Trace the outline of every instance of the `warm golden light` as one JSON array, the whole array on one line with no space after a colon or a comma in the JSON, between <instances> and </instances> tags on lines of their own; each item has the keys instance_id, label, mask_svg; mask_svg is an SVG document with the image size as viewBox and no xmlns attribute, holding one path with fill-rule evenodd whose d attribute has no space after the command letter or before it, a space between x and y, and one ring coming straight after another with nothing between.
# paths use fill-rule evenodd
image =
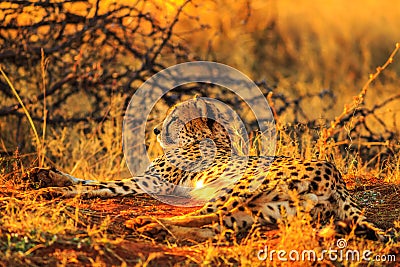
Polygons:
<instances>
[{"instance_id":1,"label":"warm golden light","mask_svg":"<svg viewBox=\"0 0 400 267\"><path fill-rule=\"evenodd\" d=\"M196 182L195 188L198 189L203 188L204 184L203 180L200 180Z\"/></svg>"}]
</instances>

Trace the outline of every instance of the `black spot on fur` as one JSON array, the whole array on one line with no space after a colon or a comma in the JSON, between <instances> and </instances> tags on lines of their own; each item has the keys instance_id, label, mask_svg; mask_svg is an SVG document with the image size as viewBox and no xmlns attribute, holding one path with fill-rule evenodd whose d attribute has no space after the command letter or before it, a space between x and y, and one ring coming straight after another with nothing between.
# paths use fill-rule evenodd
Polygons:
<instances>
[{"instance_id":1,"label":"black spot on fur","mask_svg":"<svg viewBox=\"0 0 400 267\"><path fill-rule=\"evenodd\" d=\"M237 192L232 193L232 196L239 196L240 192L236 191Z\"/></svg>"},{"instance_id":2,"label":"black spot on fur","mask_svg":"<svg viewBox=\"0 0 400 267\"><path fill-rule=\"evenodd\" d=\"M298 190L297 183L298 185L298 183L292 180L292 181L289 182L288 187L289 190L295 190L293 189Z\"/></svg>"},{"instance_id":3,"label":"black spot on fur","mask_svg":"<svg viewBox=\"0 0 400 267\"><path fill-rule=\"evenodd\" d=\"M121 187L123 188L123 190L127 192L128 191L130 190L130 187L125 185Z\"/></svg>"},{"instance_id":4,"label":"black spot on fur","mask_svg":"<svg viewBox=\"0 0 400 267\"><path fill-rule=\"evenodd\" d=\"M313 190L317 190L318 188L318 183L317 183L313 181L310 183L310 184Z\"/></svg>"},{"instance_id":5,"label":"black spot on fur","mask_svg":"<svg viewBox=\"0 0 400 267\"><path fill-rule=\"evenodd\" d=\"M116 189L112 187L108 187L108 188L114 195L116 193Z\"/></svg>"},{"instance_id":6,"label":"black spot on fur","mask_svg":"<svg viewBox=\"0 0 400 267\"><path fill-rule=\"evenodd\" d=\"M269 180L264 178L264 177L261 178L265 180L261 183L264 185L268 185L270 181Z\"/></svg>"},{"instance_id":7,"label":"black spot on fur","mask_svg":"<svg viewBox=\"0 0 400 267\"><path fill-rule=\"evenodd\" d=\"M279 201L280 199L279 195L277 195L271 200L274 201Z\"/></svg>"},{"instance_id":8,"label":"black spot on fur","mask_svg":"<svg viewBox=\"0 0 400 267\"><path fill-rule=\"evenodd\" d=\"M253 197L252 201L253 199L253 201L256 200L262 196L263 196L264 193L262 192Z\"/></svg>"},{"instance_id":9,"label":"black spot on fur","mask_svg":"<svg viewBox=\"0 0 400 267\"><path fill-rule=\"evenodd\" d=\"M315 178L314 176L314 181L320 182L321 180L322 182L322 178L320 176L316 176Z\"/></svg>"}]
</instances>

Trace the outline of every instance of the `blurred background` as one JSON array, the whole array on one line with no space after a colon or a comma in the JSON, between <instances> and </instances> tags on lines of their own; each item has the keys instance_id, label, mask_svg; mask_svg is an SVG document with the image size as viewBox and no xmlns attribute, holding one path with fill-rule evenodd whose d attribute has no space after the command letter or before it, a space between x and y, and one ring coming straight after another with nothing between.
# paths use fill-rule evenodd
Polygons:
<instances>
[{"instance_id":1,"label":"blurred background","mask_svg":"<svg viewBox=\"0 0 400 267\"><path fill-rule=\"evenodd\" d=\"M135 91L145 80L164 68L178 63L197 60L208 60L227 64L243 72L257 83L274 108L279 132L278 154L314 157L322 150L317 145L323 130L330 127L330 122L343 111L346 104L351 104L376 68L386 61L400 39L398 20L400 16L400 1L388 1L356 0L351 2L339 0L317 1L258 0L218 1L169 1L153 0L141 1L79 0L28 1L1 1L0 6L0 65L5 74L0 77L0 150L2 154L27 159L30 165L56 165L63 170L86 178L101 177L108 179L128 176L123 157L121 132L124 110ZM383 166L398 166L399 101L400 97L399 87L400 61L395 57L393 62L372 84L367 92L364 104L350 114L345 114L335 132L323 143L327 158L334 160L342 171L361 171L360 166L375 169L379 175ZM218 98L226 103L234 105L241 101L220 89L200 84L176 88L157 104L148 123L148 129L159 123L168 107L195 94ZM151 158L161 153L149 129L147 145ZM38 133L36 138L16 94L26 106ZM8 85L7 76L16 92ZM254 123L249 119L248 124L251 129Z\"/></svg>"}]
</instances>

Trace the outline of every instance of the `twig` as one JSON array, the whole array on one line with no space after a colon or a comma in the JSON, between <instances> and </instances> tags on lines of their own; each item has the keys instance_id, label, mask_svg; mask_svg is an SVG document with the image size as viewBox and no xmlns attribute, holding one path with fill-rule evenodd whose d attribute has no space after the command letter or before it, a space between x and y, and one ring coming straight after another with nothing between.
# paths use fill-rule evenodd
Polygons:
<instances>
[{"instance_id":1,"label":"twig","mask_svg":"<svg viewBox=\"0 0 400 267\"><path fill-rule=\"evenodd\" d=\"M375 73L369 75L369 79L362 88L359 94L353 99L353 102L350 107L349 105L345 105L343 112L337 117L336 117L334 121L331 121L329 128L323 129L322 134L319 141L320 156L324 155L323 149L326 145L327 140L333 136L335 132L338 125L342 123L344 118L348 115L355 112L355 111L360 105L364 103L365 96L370 85L380 74L384 70L392 63L393 63L394 57L400 49L400 43L396 43L395 48L392 52L387 61L381 66L377 66Z\"/></svg>"},{"instance_id":2,"label":"twig","mask_svg":"<svg viewBox=\"0 0 400 267\"><path fill-rule=\"evenodd\" d=\"M22 101L18 93L11 82L8 77L0 66L0 71L2 75L6 81L9 86L16 97L19 103L23 109L26 116L30 124L35 136L36 143L37 149L40 149L40 141L36 128L30 115L29 112Z\"/></svg>"}]
</instances>

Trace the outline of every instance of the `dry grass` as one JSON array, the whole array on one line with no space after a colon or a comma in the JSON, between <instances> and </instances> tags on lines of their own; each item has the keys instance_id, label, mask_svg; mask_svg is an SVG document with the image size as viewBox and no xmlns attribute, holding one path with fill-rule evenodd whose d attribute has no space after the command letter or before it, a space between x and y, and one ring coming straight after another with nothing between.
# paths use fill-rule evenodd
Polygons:
<instances>
[{"instance_id":1,"label":"dry grass","mask_svg":"<svg viewBox=\"0 0 400 267\"><path fill-rule=\"evenodd\" d=\"M278 261L276 253L273 260L260 261L257 256L260 249L279 250L296 250L315 249L319 254L324 249L335 249L337 239L329 226L318 232L309 222L309 218L300 216L289 222L280 222L277 229L254 231L239 241L227 244L223 241L215 243L187 244L168 242L160 243L127 230L124 226L124 220L140 215L166 216L179 215L190 211L170 207L148 197L117 198L112 200L58 200L46 200L39 197L36 191L25 190L25 183L21 178L29 165L37 165L41 155L50 155L43 161L48 165L53 164L64 171L86 179L111 180L130 176L123 160L121 139L123 95L114 94L103 116L110 119L99 122L80 123L72 127L48 129L42 140L36 141L41 150L36 153L19 155L17 150L15 157L0 161L0 266L97 266L216 265L247 266L308 266L317 265L316 261L288 262ZM252 1L252 14L247 18L246 0L234 6L225 1L199 3L199 18L211 27L207 31L181 35L191 44L195 54L206 59L214 59L236 67L255 79L266 79L278 85L277 92L289 92L294 96L333 87L338 96L336 106L327 113L323 112L324 102L318 102L303 108L311 119L323 117L332 120L341 113L345 104L353 101L375 67L383 64L396 42L400 41L400 31L397 27L400 9L397 1L379 3L375 1L354 1L349 5L343 1L316 2L307 0L300 6L290 1L261 1ZM393 156L371 166L356 154L342 154L334 142L323 143L316 149L316 140L311 133L296 137L285 131L283 126L291 121L291 114L281 114L277 154L301 156L311 159L321 148L344 174L346 181L372 221L384 228L395 227L400 228L399 194L400 190L400 155L396 150ZM365 106L372 106L398 91L399 75L399 59L374 82L365 97ZM351 235L344 237L348 242L347 249L370 250L375 255L397 255L397 265L400 260L400 245L396 243L385 244L360 239ZM15 151L11 141L15 137L8 135L7 127L14 124L8 119L0 122L0 144L3 151ZM394 103L378 115L398 130L398 103ZM381 265L380 262L332 261L326 260L320 263L335 266ZM154 137L149 137L148 143L152 158L161 152ZM86 104L85 99L70 105L77 109ZM27 126L20 135L32 136L31 128ZM157 106L156 113L163 113L167 106ZM155 115L149 123L149 128L158 123ZM20 94L30 95L28 89L18 88ZM179 26L182 31L191 26L183 23ZM32 105L31 109L40 109L44 107ZM45 129L44 125L36 125L37 129ZM349 139L349 147L355 145ZM41 79L45 72L44 62ZM318 134L325 138L320 130Z\"/></svg>"},{"instance_id":2,"label":"dry grass","mask_svg":"<svg viewBox=\"0 0 400 267\"><path fill-rule=\"evenodd\" d=\"M213 265L251 266L280 265L286 263L278 261L277 254L270 254L272 250L298 251L315 250L316 255L320 257L323 250L336 249L337 240L331 226L325 226L323 230L315 231L318 227L309 223L309 218L305 215L279 223L278 229L259 229L232 243L221 241L196 244L191 243L159 242L137 234L124 228L124 221L134 216L146 214L153 216L171 216L191 212L189 208L179 209L160 203L148 197L131 197L108 200L82 200L78 199L62 200L44 200L36 197L36 192L21 193L21 190L15 190L16 185L10 185L10 180L3 189L1 229L0 252L2 266L44 265L53 267L56 263L62 266L84 265L89 266L121 265L138 266L177 265L181 266L192 265L206 266ZM360 239L350 235L344 238L348 241L347 250L370 250L376 255L398 255L400 248L398 244L385 244ZM387 209L377 204L371 206L367 210L379 209L382 214L371 216L378 222L387 218L384 213ZM310 266L315 264L315 260L289 263L301 266ZM343 264L356 267L360 262L343 260ZM319 263L335 265L327 258ZM399 215L400 211L393 210L389 213ZM265 260L265 255L260 250L269 251ZM383 199L384 195L379 195L376 200ZM398 207L399 203L392 203L392 207Z\"/></svg>"}]
</instances>

